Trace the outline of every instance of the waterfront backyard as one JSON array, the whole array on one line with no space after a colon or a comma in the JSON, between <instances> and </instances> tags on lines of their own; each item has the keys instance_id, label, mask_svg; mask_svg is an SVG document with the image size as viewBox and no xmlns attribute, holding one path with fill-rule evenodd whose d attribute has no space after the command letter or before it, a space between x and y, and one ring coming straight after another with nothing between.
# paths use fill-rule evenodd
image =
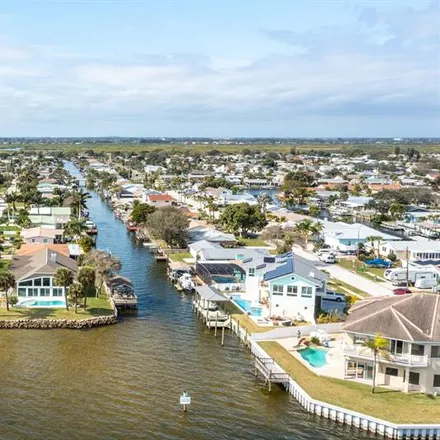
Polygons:
<instances>
[{"instance_id":1,"label":"waterfront backyard","mask_svg":"<svg viewBox=\"0 0 440 440\"><path fill-rule=\"evenodd\" d=\"M268 341L258 343L312 398L341 407L395 423L406 423L419 424L438 423L440 416L440 398L423 394L407 394L394 390L379 388L372 395L370 386L350 381L325 377L316 375L299 361L277 342Z\"/></svg>"},{"instance_id":2,"label":"waterfront backyard","mask_svg":"<svg viewBox=\"0 0 440 440\"><path fill-rule=\"evenodd\" d=\"M10 307L10 311L7 311L6 307L0 307L0 320L33 319L61 319L78 320L96 317L99 316L107 316L113 314L113 310L107 298L102 297L98 298L87 298L87 309L78 308L78 313L73 312L75 307L71 306L68 311L64 307L60 308L39 308L35 307L31 308Z\"/></svg>"}]
</instances>

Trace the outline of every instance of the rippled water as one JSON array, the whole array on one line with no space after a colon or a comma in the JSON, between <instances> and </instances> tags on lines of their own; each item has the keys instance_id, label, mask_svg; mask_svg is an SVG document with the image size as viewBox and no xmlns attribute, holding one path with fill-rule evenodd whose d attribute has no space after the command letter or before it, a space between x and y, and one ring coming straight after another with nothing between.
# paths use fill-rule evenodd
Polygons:
<instances>
[{"instance_id":1,"label":"rippled water","mask_svg":"<svg viewBox=\"0 0 440 440\"><path fill-rule=\"evenodd\" d=\"M126 318L118 325L86 331L59 330L37 331L30 330L0 331L0 439L209 439L335 439L346 440L367 438L366 434L305 413L292 397L276 386L270 395L261 382L254 379L251 356L234 336L227 334L224 347L220 347L220 340L204 327L192 312L190 297L177 293L167 281L165 263L155 263L147 249L136 244L100 197L95 194L89 202L91 214L99 229L98 246L116 253L123 262L123 273L132 279L139 296L139 314L135 317ZM183 413L179 404L179 396L184 389L191 393L192 403L188 413Z\"/></svg>"}]
</instances>

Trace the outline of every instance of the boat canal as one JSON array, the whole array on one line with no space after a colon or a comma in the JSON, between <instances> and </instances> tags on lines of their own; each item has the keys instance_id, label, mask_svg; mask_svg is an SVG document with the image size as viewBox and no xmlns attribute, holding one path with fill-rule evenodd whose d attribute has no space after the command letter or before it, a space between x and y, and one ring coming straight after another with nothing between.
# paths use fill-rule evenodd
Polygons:
<instances>
[{"instance_id":1,"label":"boat canal","mask_svg":"<svg viewBox=\"0 0 440 440\"><path fill-rule=\"evenodd\" d=\"M92 219L98 226L98 247L114 252L123 262L122 274L132 279L139 299L139 309L136 315L124 318L119 324L85 331L59 330L13 330L0 332L0 414L0 439L174 439L241 439L348 440L370 438L367 434L306 413L290 394L275 386L270 394L262 383L254 378L252 356L235 336L227 333L224 347L193 313L190 296L179 293L168 283L165 263L156 263L148 250L136 242L100 196L93 192L88 204ZM192 402L185 414L179 404L179 397L184 389L190 393ZM74 165L67 163L67 168L72 171Z\"/></svg>"}]
</instances>

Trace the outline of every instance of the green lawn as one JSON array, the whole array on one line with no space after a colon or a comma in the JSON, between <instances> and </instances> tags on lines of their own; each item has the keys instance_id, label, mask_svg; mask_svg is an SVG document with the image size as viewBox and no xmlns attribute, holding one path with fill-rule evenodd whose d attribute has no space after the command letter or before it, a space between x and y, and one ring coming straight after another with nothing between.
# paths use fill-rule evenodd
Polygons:
<instances>
[{"instance_id":1,"label":"green lawn","mask_svg":"<svg viewBox=\"0 0 440 440\"><path fill-rule=\"evenodd\" d=\"M55 319L66 319L77 320L100 316L113 314L113 311L108 300L104 298L87 298L87 310L85 311L81 308L77 309L79 313L75 314L74 309L71 305L68 312L65 308L56 308L52 309L46 308L30 308L26 309L22 308L16 308L10 307L10 311L7 311L6 308L0 308L0 320L7 320L25 318L29 318L36 319L40 318Z\"/></svg>"},{"instance_id":2,"label":"green lawn","mask_svg":"<svg viewBox=\"0 0 440 440\"><path fill-rule=\"evenodd\" d=\"M376 276L383 278L384 269L374 268L370 268L361 262L354 259L342 258L338 260L338 264L348 270L370 280L378 282L384 281L376 278ZM358 270L359 268L363 268L363 270Z\"/></svg>"},{"instance_id":3,"label":"green lawn","mask_svg":"<svg viewBox=\"0 0 440 440\"><path fill-rule=\"evenodd\" d=\"M395 423L438 423L440 411L440 398L432 398L422 394L407 394L382 388L377 389L376 393L372 394L369 386L354 382L317 376L293 357L290 353L277 342L259 342L262 348L313 398L328 403L366 414Z\"/></svg>"},{"instance_id":4,"label":"green lawn","mask_svg":"<svg viewBox=\"0 0 440 440\"><path fill-rule=\"evenodd\" d=\"M258 247L268 247L267 243L263 240L259 239L261 238L255 237L257 238L237 238L239 241L243 246Z\"/></svg>"},{"instance_id":5,"label":"green lawn","mask_svg":"<svg viewBox=\"0 0 440 440\"><path fill-rule=\"evenodd\" d=\"M168 254L168 256L171 261L178 262L184 262L184 259L193 258L191 254L188 252L184 252L186 253L182 253Z\"/></svg>"}]
</instances>

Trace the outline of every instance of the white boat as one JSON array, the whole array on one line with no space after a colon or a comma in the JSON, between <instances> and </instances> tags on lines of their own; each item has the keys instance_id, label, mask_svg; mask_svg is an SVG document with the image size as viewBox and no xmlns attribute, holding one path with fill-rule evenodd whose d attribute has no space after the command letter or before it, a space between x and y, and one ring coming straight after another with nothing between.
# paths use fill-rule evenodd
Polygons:
<instances>
[{"instance_id":1,"label":"white boat","mask_svg":"<svg viewBox=\"0 0 440 440\"><path fill-rule=\"evenodd\" d=\"M195 286L195 285L190 274L189 273L185 273L178 279L178 283L182 288L183 290L190 291L194 290Z\"/></svg>"}]
</instances>

